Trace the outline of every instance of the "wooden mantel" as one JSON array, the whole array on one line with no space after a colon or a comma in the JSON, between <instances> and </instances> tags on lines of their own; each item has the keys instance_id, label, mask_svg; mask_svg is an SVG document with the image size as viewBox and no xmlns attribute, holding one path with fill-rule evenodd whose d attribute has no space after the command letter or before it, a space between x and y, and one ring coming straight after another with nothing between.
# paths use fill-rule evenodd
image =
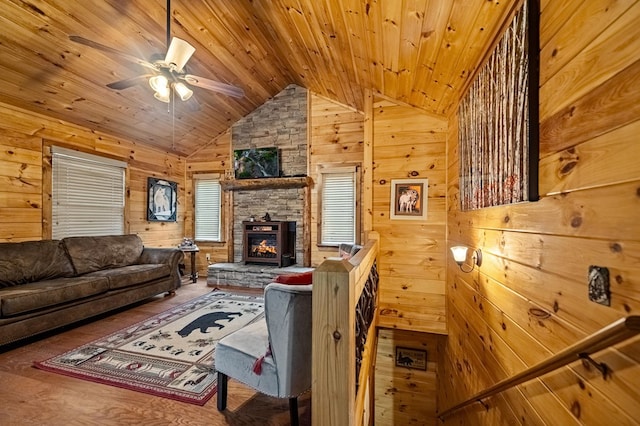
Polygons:
<instances>
[{"instance_id":1,"label":"wooden mantel","mask_svg":"<svg viewBox=\"0 0 640 426\"><path fill-rule=\"evenodd\" d=\"M278 189L301 188L312 186L313 181L311 177L307 176L303 176L299 177L285 177L271 178L249 179L241 179L220 181L223 191L246 190L269 189Z\"/></svg>"}]
</instances>

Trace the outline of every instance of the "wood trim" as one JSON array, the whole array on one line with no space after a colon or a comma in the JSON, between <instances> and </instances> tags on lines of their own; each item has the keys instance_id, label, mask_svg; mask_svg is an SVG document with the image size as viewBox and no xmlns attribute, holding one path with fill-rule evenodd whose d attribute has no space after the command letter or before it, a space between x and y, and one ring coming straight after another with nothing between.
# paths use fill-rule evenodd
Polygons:
<instances>
[{"instance_id":1,"label":"wood trim","mask_svg":"<svg viewBox=\"0 0 640 426\"><path fill-rule=\"evenodd\" d=\"M364 121L364 152L363 159L362 180L363 182L362 201L362 232L367 233L373 229L373 145L374 141L373 122L373 95L371 90L365 90L364 103L365 116Z\"/></svg>"},{"instance_id":2,"label":"wood trim","mask_svg":"<svg viewBox=\"0 0 640 426\"><path fill-rule=\"evenodd\" d=\"M367 336L367 343L363 355L359 379L360 387L356 397L355 410L355 416L356 420L355 424L360 425L371 424L366 421L368 417L371 422L374 418L375 398L375 377L373 373L375 370L375 359L377 352L377 348L378 338L377 334L378 328L378 311L376 302L376 307L373 321L370 326Z\"/></svg>"},{"instance_id":3,"label":"wood trim","mask_svg":"<svg viewBox=\"0 0 640 426\"><path fill-rule=\"evenodd\" d=\"M307 267L311 265L311 190L308 186L304 188L304 199L303 222L303 266Z\"/></svg>"},{"instance_id":4,"label":"wood trim","mask_svg":"<svg viewBox=\"0 0 640 426\"><path fill-rule=\"evenodd\" d=\"M288 177L272 178L237 180L231 180L221 181L221 186L223 191L247 190L270 189L281 189L302 188L314 185L311 177L307 176L303 176L301 177Z\"/></svg>"},{"instance_id":5,"label":"wood trim","mask_svg":"<svg viewBox=\"0 0 640 426\"><path fill-rule=\"evenodd\" d=\"M42 147L42 192L41 196L42 222L41 239L52 239L52 160L51 145L43 140Z\"/></svg>"}]
</instances>

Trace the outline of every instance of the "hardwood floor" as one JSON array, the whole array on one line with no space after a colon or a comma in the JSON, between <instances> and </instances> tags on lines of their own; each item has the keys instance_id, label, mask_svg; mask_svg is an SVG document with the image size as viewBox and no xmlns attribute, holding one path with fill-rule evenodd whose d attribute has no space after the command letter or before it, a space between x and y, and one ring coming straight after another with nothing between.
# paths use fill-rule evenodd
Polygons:
<instances>
[{"instance_id":1,"label":"hardwood floor","mask_svg":"<svg viewBox=\"0 0 640 426\"><path fill-rule=\"evenodd\" d=\"M145 303L86 322L15 345L0 348L0 426L19 425L192 425L289 425L288 399L273 398L260 394L233 380L229 381L227 411L220 413L216 407L216 395L202 407L39 370L31 366L34 361L43 360L164 311L212 290L206 283L206 279L202 278L196 284L183 284L174 297L157 296ZM307 393L299 398L300 425L311 425L311 395ZM239 292L243 291L234 287L225 289ZM257 290L243 290L255 294Z\"/></svg>"}]
</instances>

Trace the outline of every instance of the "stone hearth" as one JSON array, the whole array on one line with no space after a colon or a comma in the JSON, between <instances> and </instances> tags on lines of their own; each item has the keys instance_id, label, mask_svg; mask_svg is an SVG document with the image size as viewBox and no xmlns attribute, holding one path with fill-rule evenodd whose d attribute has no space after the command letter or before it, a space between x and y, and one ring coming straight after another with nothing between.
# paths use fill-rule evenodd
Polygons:
<instances>
[{"instance_id":1,"label":"stone hearth","mask_svg":"<svg viewBox=\"0 0 640 426\"><path fill-rule=\"evenodd\" d=\"M293 274L305 272L313 270L313 268L297 266L279 267L264 265L237 263L218 263L208 266L207 286L214 287L220 285L224 285L255 288L264 288L267 284L271 283L276 276L286 274Z\"/></svg>"}]
</instances>

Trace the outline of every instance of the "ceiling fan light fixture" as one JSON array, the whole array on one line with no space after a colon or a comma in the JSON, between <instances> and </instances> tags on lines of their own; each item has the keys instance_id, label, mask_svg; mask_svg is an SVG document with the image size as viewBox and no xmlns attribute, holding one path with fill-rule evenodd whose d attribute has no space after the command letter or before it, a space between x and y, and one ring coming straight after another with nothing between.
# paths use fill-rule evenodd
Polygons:
<instances>
[{"instance_id":1,"label":"ceiling fan light fixture","mask_svg":"<svg viewBox=\"0 0 640 426\"><path fill-rule=\"evenodd\" d=\"M169 98L170 91L169 93L168 89L166 93L162 93L158 92L154 93L153 96L155 98L161 102L163 102L166 104L168 104L171 100L170 96Z\"/></svg>"},{"instance_id":2,"label":"ceiling fan light fixture","mask_svg":"<svg viewBox=\"0 0 640 426\"><path fill-rule=\"evenodd\" d=\"M245 95L241 88L228 84L189 74L184 69L187 62L194 53L196 49L186 41L176 37L170 40L171 32L171 1L167 0L166 16L167 20L166 31L166 42L168 46L164 61L161 54L152 55L151 61L144 60L134 56L77 35L70 35L69 40L117 56L148 69L146 74L106 84L110 88L116 90L126 89L146 80L154 91L154 97L162 102L170 103L172 95L177 94L184 102L192 97L193 93L189 86L201 88L226 95L239 98ZM181 83L177 80L182 80L187 83ZM197 105L193 101L190 105Z\"/></svg>"},{"instance_id":3,"label":"ceiling fan light fixture","mask_svg":"<svg viewBox=\"0 0 640 426\"><path fill-rule=\"evenodd\" d=\"M173 37L165 57L165 63L170 66L175 67L176 72L181 72L184 66L195 51L195 48L187 42L177 37Z\"/></svg>"},{"instance_id":4,"label":"ceiling fan light fixture","mask_svg":"<svg viewBox=\"0 0 640 426\"><path fill-rule=\"evenodd\" d=\"M193 91L188 88L184 83L180 82L179 82L174 85L174 89L182 101L187 101L193 95Z\"/></svg>"},{"instance_id":5,"label":"ceiling fan light fixture","mask_svg":"<svg viewBox=\"0 0 640 426\"><path fill-rule=\"evenodd\" d=\"M161 92L166 91L168 94L168 79L163 75L157 75L155 76L154 76L149 79L149 83L152 89L157 92Z\"/></svg>"},{"instance_id":6,"label":"ceiling fan light fixture","mask_svg":"<svg viewBox=\"0 0 640 426\"><path fill-rule=\"evenodd\" d=\"M149 78L149 84L155 92L154 97L162 102L166 103L170 103L170 89L168 80L166 76L162 75L157 75Z\"/></svg>"}]
</instances>

